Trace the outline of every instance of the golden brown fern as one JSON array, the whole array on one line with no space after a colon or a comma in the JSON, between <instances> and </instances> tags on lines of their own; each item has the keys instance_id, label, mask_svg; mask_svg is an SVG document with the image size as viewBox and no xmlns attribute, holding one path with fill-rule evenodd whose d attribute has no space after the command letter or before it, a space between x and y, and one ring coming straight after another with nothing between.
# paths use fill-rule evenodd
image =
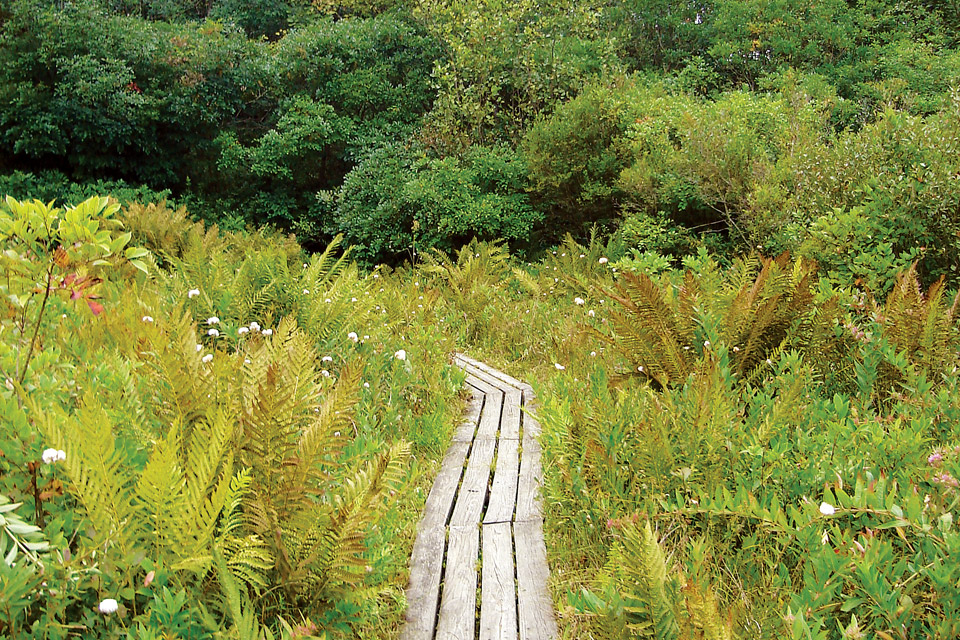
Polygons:
<instances>
[{"instance_id":1,"label":"golden brown fern","mask_svg":"<svg viewBox=\"0 0 960 640\"><path fill-rule=\"evenodd\" d=\"M693 318L678 313L676 302L669 297L665 291L644 274L625 273L622 280L612 289L600 289L602 293L620 305L612 311L609 317L613 330L613 336L598 334L612 345L631 363L634 370L641 371L664 387L681 380L688 375L694 360L694 352L689 348L694 329Z\"/></svg>"},{"instance_id":2,"label":"golden brown fern","mask_svg":"<svg viewBox=\"0 0 960 640\"><path fill-rule=\"evenodd\" d=\"M915 263L905 272L900 274L882 309L875 303L883 328L883 336L893 344L899 351L904 352L912 363L927 374L952 369L957 362L956 314L960 300L960 291L956 294L948 306L945 283L942 277L923 293Z\"/></svg>"}]
</instances>

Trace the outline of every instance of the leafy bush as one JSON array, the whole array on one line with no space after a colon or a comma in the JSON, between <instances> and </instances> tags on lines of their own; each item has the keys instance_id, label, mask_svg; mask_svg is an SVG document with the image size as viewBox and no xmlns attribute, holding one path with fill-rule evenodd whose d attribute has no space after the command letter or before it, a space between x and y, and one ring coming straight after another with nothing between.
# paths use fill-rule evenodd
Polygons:
<instances>
[{"instance_id":1,"label":"leafy bush","mask_svg":"<svg viewBox=\"0 0 960 640\"><path fill-rule=\"evenodd\" d=\"M544 429L545 503L556 505L548 514L549 531L564 541L552 548L562 566L597 567L599 575L578 568L565 580L569 601L583 617L572 621L573 628L597 637L685 637L694 632L716 637L755 632L827 638L854 631L949 636L960 597L943 563L958 540L949 511L956 491L952 461L954 398L957 335L955 308L940 284L922 294L914 270L902 275L884 305L857 297L824 298L802 262L790 267L769 262L761 272L737 267L725 274L704 263L683 278L668 272L659 286L648 279L625 276L618 289L631 292L629 299L602 290L618 307L586 320L628 358L572 358L543 398L539 416ZM676 310L691 310L690 335L673 348L657 342L680 331ZM799 281L804 296L776 293L775 288ZM656 343L654 363L635 356ZM664 372L673 361L689 364L672 376ZM758 328L781 326L780 338ZM797 314L780 314L802 298ZM624 322L643 324L645 331L632 331ZM774 351L749 355L758 344ZM725 337L725 325L740 337Z\"/></svg>"},{"instance_id":2,"label":"leafy bush","mask_svg":"<svg viewBox=\"0 0 960 640\"><path fill-rule=\"evenodd\" d=\"M414 147L396 144L384 147L371 153L348 175L338 196L335 228L342 231L347 241L356 245L359 258L368 262L394 261L405 255L411 258L430 249L449 251L475 236L481 239L499 238L518 243L527 241L541 217L524 192L526 174L524 162L506 148L473 148L461 159L450 157L439 159L431 158Z\"/></svg>"}]
</instances>

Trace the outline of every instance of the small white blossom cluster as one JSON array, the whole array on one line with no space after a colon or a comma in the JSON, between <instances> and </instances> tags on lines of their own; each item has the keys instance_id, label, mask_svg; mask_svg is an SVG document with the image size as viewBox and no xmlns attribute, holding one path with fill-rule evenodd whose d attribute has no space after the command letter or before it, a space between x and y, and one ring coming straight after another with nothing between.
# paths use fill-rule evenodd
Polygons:
<instances>
[{"instance_id":1,"label":"small white blossom cluster","mask_svg":"<svg viewBox=\"0 0 960 640\"><path fill-rule=\"evenodd\" d=\"M198 289L190 289L188 292L188 298L192 299L193 298L200 295L200 290Z\"/></svg>"},{"instance_id":2,"label":"small white blossom cluster","mask_svg":"<svg viewBox=\"0 0 960 640\"><path fill-rule=\"evenodd\" d=\"M403 349L399 349L395 354L395 358L402 361L405 361L407 357L406 351Z\"/></svg>"},{"instance_id":3,"label":"small white blossom cluster","mask_svg":"<svg viewBox=\"0 0 960 640\"><path fill-rule=\"evenodd\" d=\"M98 606L98 609L100 613L107 615L114 613L118 610L118 604L116 600L111 598L108 598L101 601Z\"/></svg>"},{"instance_id":4,"label":"small white blossom cluster","mask_svg":"<svg viewBox=\"0 0 960 640\"><path fill-rule=\"evenodd\" d=\"M52 448L47 448L42 453L41 458L44 464L50 465L66 459L66 455L64 451Z\"/></svg>"}]
</instances>

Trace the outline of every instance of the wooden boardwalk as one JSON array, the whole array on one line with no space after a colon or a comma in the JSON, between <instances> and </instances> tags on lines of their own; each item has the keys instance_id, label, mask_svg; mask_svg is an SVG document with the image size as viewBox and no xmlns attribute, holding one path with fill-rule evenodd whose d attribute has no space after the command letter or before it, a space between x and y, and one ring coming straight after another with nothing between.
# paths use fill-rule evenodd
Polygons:
<instances>
[{"instance_id":1,"label":"wooden boardwalk","mask_svg":"<svg viewBox=\"0 0 960 640\"><path fill-rule=\"evenodd\" d=\"M533 388L462 354L454 361L465 370L472 397L465 419L455 434L427 500L411 559L406 618L401 640L545 640L557 638L557 630L547 584L549 573L544 542L539 487L542 475L540 457L539 426L532 411Z\"/></svg>"}]
</instances>

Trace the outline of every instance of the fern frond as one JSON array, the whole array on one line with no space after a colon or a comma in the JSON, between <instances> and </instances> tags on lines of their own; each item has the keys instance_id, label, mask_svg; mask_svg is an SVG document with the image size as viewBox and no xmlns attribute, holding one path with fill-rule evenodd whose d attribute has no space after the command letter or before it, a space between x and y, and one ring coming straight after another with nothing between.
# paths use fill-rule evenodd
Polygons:
<instances>
[{"instance_id":1,"label":"fern frond","mask_svg":"<svg viewBox=\"0 0 960 640\"><path fill-rule=\"evenodd\" d=\"M95 545L117 545L123 553L131 551L143 537L145 523L134 500L133 477L129 474L132 466L121 451L116 448L110 416L93 397L86 396L76 414L68 416L58 412L33 408L41 430L52 447L66 451L66 458L61 464L70 482L70 490L81 504L93 527Z\"/></svg>"}]
</instances>

